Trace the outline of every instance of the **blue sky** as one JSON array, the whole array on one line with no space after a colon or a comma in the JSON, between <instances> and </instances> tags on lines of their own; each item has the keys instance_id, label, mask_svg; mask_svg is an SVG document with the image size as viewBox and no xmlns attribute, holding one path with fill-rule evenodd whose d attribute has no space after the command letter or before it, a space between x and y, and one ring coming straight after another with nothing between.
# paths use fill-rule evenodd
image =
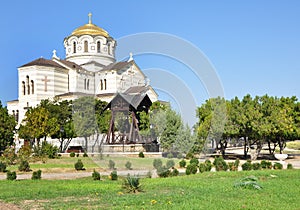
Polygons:
<instances>
[{"instance_id":1,"label":"blue sky","mask_svg":"<svg viewBox=\"0 0 300 210\"><path fill-rule=\"evenodd\" d=\"M67 36L76 28L88 22L88 12L93 12L93 23L105 29L116 39L129 35L144 32L155 32L171 34L188 41L201 50L213 65L224 89L225 96L228 100L235 96L242 97L248 93L252 95L296 96L300 99L300 89L298 83L300 75L300 1L279 1L275 0L255 1L233 1L183 1L169 0L161 1L157 0L145 1L130 0L126 1L59 0L45 1L30 0L24 1L11 0L1 2L0 13L1 30L0 37L1 42L0 59L0 99L4 105L9 100L17 99L17 67L40 57L51 58L53 49L57 50L57 55L64 59L63 39ZM170 71L186 82L196 100L198 106L209 97L205 89L205 84L197 84L188 72L187 67L176 61L162 56L152 55L135 56L136 61L142 69L159 68ZM167 95L160 93L162 99L169 100Z\"/></svg>"}]
</instances>

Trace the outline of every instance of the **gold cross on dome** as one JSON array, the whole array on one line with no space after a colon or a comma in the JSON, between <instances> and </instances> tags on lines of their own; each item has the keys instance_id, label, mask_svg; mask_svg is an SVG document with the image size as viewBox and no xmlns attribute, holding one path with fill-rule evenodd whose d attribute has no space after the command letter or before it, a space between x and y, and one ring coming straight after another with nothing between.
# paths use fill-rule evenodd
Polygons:
<instances>
[{"instance_id":1,"label":"gold cross on dome","mask_svg":"<svg viewBox=\"0 0 300 210\"><path fill-rule=\"evenodd\" d=\"M92 13L90 13L88 14L89 20L89 24L93 23L92 22Z\"/></svg>"}]
</instances>

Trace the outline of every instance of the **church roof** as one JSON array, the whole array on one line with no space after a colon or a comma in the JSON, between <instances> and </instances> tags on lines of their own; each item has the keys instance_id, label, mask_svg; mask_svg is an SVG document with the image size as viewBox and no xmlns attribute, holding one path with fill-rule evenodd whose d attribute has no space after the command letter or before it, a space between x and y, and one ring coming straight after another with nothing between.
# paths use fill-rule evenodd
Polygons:
<instances>
[{"instance_id":1,"label":"church roof","mask_svg":"<svg viewBox=\"0 0 300 210\"><path fill-rule=\"evenodd\" d=\"M120 70L127 66L128 64L128 66L134 62L132 61L129 62L125 61L121 61L123 62L118 62L110 64L109 65L104 67L102 70Z\"/></svg>"},{"instance_id":2,"label":"church roof","mask_svg":"<svg viewBox=\"0 0 300 210\"><path fill-rule=\"evenodd\" d=\"M39 58L35 60L21 66L22 67L33 66L37 65L35 66L45 66L56 67L63 68L62 66L55 62L54 61L42 58Z\"/></svg>"},{"instance_id":3,"label":"church roof","mask_svg":"<svg viewBox=\"0 0 300 210\"><path fill-rule=\"evenodd\" d=\"M65 60L59 60L59 61L70 68L75 69L83 69L81 66L73 62Z\"/></svg>"},{"instance_id":4,"label":"church roof","mask_svg":"<svg viewBox=\"0 0 300 210\"><path fill-rule=\"evenodd\" d=\"M123 93L126 94L138 94L145 93L147 90L148 92L149 86L134 86L129 88Z\"/></svg>"}]
</instances>

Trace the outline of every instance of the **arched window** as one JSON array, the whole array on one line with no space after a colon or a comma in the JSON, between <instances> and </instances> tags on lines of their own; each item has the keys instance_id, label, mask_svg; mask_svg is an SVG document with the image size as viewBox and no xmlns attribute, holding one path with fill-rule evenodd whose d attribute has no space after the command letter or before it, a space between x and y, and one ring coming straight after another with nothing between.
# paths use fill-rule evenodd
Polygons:
<instances>
[{"instance_id":1,"label":"arched window","mask_svg":"<svg viewBox=\"0 0 300 210\"><path fill-rule=\"evenodd\" d=\"M106 91L107 87L107 83L105 78L104 80L104 88Z\"/></svg>"},{"instance_id":2,"label":"arched window","mask_svg":"<svg viewBox=\"0 0 300 210\"><path fill-rule=\"evenodd\" d=\"M76 53L76 42L74 40L73 45L73 53Z\"/></svg>"},{"instance_id":3,"label":"arched window","mask_svg":"<svg viewBox=\"0 0 300 210\"><path fill-rule=\"evenodd\" d=\"M97 43L97 52L100 53L101 51L101 45L99 40Z\"/></svg>"},{"instance_id":4,"label":"arched window","mask_svg":"<svg viewBox=\"0 0 300 210\"><path fill-rule=\"evenodd\" d=\"M28 96L30 93L30 86L29 81L29 77L27 74L26 78L27 92Z\"/></svg>"},{"instance_id":5,"label":"arched window","mask_svg":"<svg viewBox=\"0 0 300 210\"><path fill-rule=\"evenodd\" d=\"M84 88L86 91L86 79L84 79Z\"/></svg>"},{"instance_id":6,"label":"arched window","mask_svg":"<svg viewBox=\"0 0 300 210\"><path fill-rule=\"evenodd\" d=\"M104 81L100 80L100 87L102 91L103 89L103 82Z\"/></svg>"},{"instance_id":7,"label":"arched window","mask_svg":"<svg viewBox=\"0 0 300 210\"><path fill-rule=\"evenodd\" d=\"M22 92L24 96L26 93L25 87L25 83L26 82L22 81Z\"/></svg>"},{"instance_id":8,"label":"arched window","mask_svg":"<svg viewBox=\"0 0 300 210\"><path fill-rule=\"evenodd\" d=\"M34 93L34 82L35 81L31 80L31 91L33 95Z\"/></svg>"},{"instance_id":9,"label":"arched window","mask_svg":"<svg viewBox=\"0 0 300 210\"><path fill-rule=\"evenodd\" d=\"M87 85L87 90L89 90L89 79L87 79L87 84L86 87Z\"/></svg>"},{"instance_id":10,"label":"arched window","mask_svg":"<svg viewBox=\"0 0 300 210\"><path fill-rule=\"evenodd\" d=\"M111 55L111 43L109 41L108 46L108 54Z\"/></svg>"},{"instance_id":11,"label":"arched window","mask_svg":"<svg viewBox=\"0 0 300 210\"><path fill-rule=\"evenodd\" d=\"M84 52L88 52L88 41L84 41Z\"/></svg>"}]
</instances>

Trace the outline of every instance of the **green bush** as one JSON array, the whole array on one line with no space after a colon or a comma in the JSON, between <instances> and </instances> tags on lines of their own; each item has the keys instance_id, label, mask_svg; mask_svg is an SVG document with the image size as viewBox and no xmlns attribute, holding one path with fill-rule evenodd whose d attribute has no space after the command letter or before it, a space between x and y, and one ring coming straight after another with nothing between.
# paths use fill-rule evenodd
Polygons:
<instances>
[{"instance_id":1,"label":"green bush","mask_svg":"<svg viewBox=\"0 0 300 210\"><path fill-rule=\"evenodd\" d=\"M275 162L273 166L273 169L278 170L279 170L283 169L283 165L281 163L277 162Z\"/></svg>"},{"instance_id":2,"label":"green bush","mask_svg":"<svg viewBox=\"0 0 300 210\"><path fill-rule=\"evenodd\" d=\"M117 171L115 170L111 172L110 175L110 179L113 180L117 180L118 178Z\"/></svg>"},{"instance_id":3,"label":"green bush","mask_svg":"<svg viewBox=\"0 0 300 210\"><path fill-rule=\"evenodd\" d=\"M258 163L253 163L252 165L252 169L255 170L261 170L261 164L257 162Z\"/></svg>"},{"instance_id":4,"label":"green bush","mask_svg":"<svg viewBox=\"0 0 300 210\"><path fill-rule=\"evenodd\" d=\"M252 170L252 165L250 160L248 160L243 164L242 165L242 170L244 171L248 171Z\"/></svg>"},{"instance_id":5,"label":"green bush","mask_svg":"<svg viewBox=\"0 0 300 210\"><path fill-rule=\"evenodd\" d=\"M51 159L53 159L57 157L58 153L59 150L57 146L53 146L53 145L45 141L43 141L41 146L35 146L33 150L33 155L36 157L42 158L47 157Z\"/></svg>"},{"instance_id":6,"label":"green bush","mask_svg":"<svg viewBox=\"0 0 300 210\"><path fill-rule=\"evenodd\" d=\"M211 161L209 160L205 160L205 162L204 162L206 167L206 171L211 171L212 165Z\"/></svg>"},{"instance_id":7,"label":"green bush","mask_svg":"<svg viewBox=\"0 0 300 210\"><path fill-rule=\"evenodd\" d=\"M18 152L18 156L19 158L24 160L29 158L31 156L32 152L32 150L29 144L25 144L23 145L22 145Z\"/></svg>"},{"instance_id":8,"label":"green bush","mask_svg":"<svg viewBox=\"0 0 300 210\"><path fill-rule=\"evenodd\" d=\"M23 171L27 172L30 171L30 166L27 160L22 160L20 163L19 167L18 168L19 171Z\"/></svg>"},{"instance_id":9,"label":"green bush","mask_svg":"<svg viewBox=\"0 0 300 210\"><path fill-rule=\"evenodd\" d=\"M200 161L196 158L192 158L190 161L190 164L194 164L198 166L199 162Z\"/></svg>"},{"instance_id":10,"label":"green bush","mask_svg":"<svg viewBox=\"0 0 300 210\"><path fill-rule=\"evenodd\" d=\"M83 157L88 157L88 154L85 152L84 151Z\"/></svg>"},{"instance_id":11,"label":"green bush","mask_svg":"<svg viewBox=\"0 0 300 210\"><path fill-rule=\"evenodd\" d=\"M16 163L17 157L16 153L15 152L15 148L13 147L7 147L4 151L2 155L4 157L4 161L5 161L7 165L14 165Z\"/></svg>"},{"instance_id":12,"label":"green bush","mask_svg":"<svg viewBox=\"0 0 300 210\"><path fill-rule=\"evenodd\" d=\"M7 175L6 179L9 180L16 180L17 176L15 171L12 172L8 171L7 171L6 175Z\"/></svg>"},{"instance_id":13,"label":"green bush","mask_svg":"<svg viewBox=\"0 0 300 210\"><path fill-rule=\"evenodd\" d=\"M200 163L199 166L199 172L202 173L206 171L206 164L204 163Z\"/></svg>"},{"instance_id":14,"label":"green bush","mask_svg":"<svg viewBox=\"0 0 300 210\"><path fill-rule=\"evenodd\" d=\"M166 165L167 168L169 169L174 167L175 165L175 164L174 160L170 159L171 160L167 160Z\"/></svg>"},{"instance_id":15,"label":"green bush","mask_svg":"<svg viewBox=\"0 0 300 210\"><path fill-rule=\"evenodd\" d=\"M144 158L145 157L143 152L139 152L139 156L138 154L139 158Z\"/></svg>"},{"instance_id":16,"label":"green bush","mask_svg":"<svg viewBox=\"0 0 300 210\"><path fill-rule=\"evenodd\" d=\"M217 172L218 171L226 171L228 170L228 166L226 162L224 161L223 157L219 156L220 157L215 157L213 164L215 167Z\"/></svg>"},{"instance_id":17,"label":"green bush","mask_svg":"<svg viewBox=\"0 0 300 210\"><path fill-rule=\"evenodd\" d=\"M184 168L186 166L186 162L183 158L179 163L180 168Z\"/></svg>"},{"instance_id":18,"label":"green bush","mask_svg":"<svg viewBox=\"0 0 300 210\"><path fill-rule=\"evenodd\" d=\"M167 156L168 159L170 159L174 157L175 156L171 153L168 153Z\"/></svg>"},{"instance_id":19,"label":"green bush","mask_svg":"<svg viewBox=\"0 0 300 210\"><path fill-rule=\"evenodd\" d=\"M74 165L74 166L77 171L80 170L85 170L84 167L84 166L81 160L79 158L78 160Z\"/></svg>"},{"instance_id":20,"label":"green bush","mask_svg":"<svg viewBox=\"0 0 300 210\"><path fill-rule=\"evenodd\" d=\"M71 152L70 155L70 157L75 157L75 153L73 152Z\"/></svg>"},{"instance_id":21,"label":"green bush","mask_svg":"<svg viewBox=\"0 0 300 210\"><path fill-rule=\"evenodd\" d=\"M6 166L7 168L6 164L0 161L0 172L6 172Z\"/></svg>"},{"instance_id":22,"label":"green bush","mask_svg":"<svg viewBox=\"0 0 300 210\"><path fill-rule=\"evenodd\" d=\"M231 171L238 171L239 163L240 162L239 159L236 159L235 162L229 162L228 164L230 172Z\"/></svg>"},{"instance_id":23,"label":"green bush","mask_svg":"<svg viewBox=\"0 0 300 210\"><path fill-rule=\"evenodd\" d=\"M100 173L96 171L95 172L95 168L92 174L93 181L94 180L100 180L101 176L100 178Z\"/></svg>"},{"instance_id":24,"label":"green bush","mask_svg":"<svg viewBox=\"0 0 300 210\"><path fill-rule=\"evenodd\" d=\"M163 166L157 169L157 174L158 176L163 178L168 177L169 177L171 172L166 166Z\"/></svg>"},{"instance_id":25,"label":"green bush","mask_svg":"<svg viewBox=\"0 0 300 210\"><path fill-rule=\"evenodd\" d=\"M41 179L41 175L42 171L40 170L36 171L34 171L31 178L33 180L40 180Z\"/></svg>"},{"instance_id":26,"label":"green bush","mask_svg":"<svg viewBox=\"0 0 300 210\"><path fill-rule=\"evenodd\" d=\"M293 169L293 167L291 163L288 163L287 165L287 169Z\"/></svg>"},{"instance_id":27,"label":"green bush","mask_svg":"<svg viewBox=\"0 0 300 210\"><path fill-rule=\"evenodd\" d=\"M81 155L78 153L77 152L76 157L79 157Z\"/></svg>"},{"instance_id":28,"label":"green bush","mask_svg":"<svg viewBox=\"0 0 300 210\"><path fill-rule=\"evenodd\" d=\"M194 158L194 154L192 152L188 152L186 155L186 159L190 159Z\"/></svg>"},{"instance_id":29,"label":"green bush","mask_svg":"<svg viewBox=\"0 0 300 210\"><path fill-rule=\"evenodd\" d=\"M108 165L109 169L114 170L115 168L115 162L113 160L109 160L109 161Z\"/></svg>"},{"instance_id":30,"label":"green bush","mask_svg":"<svg viewBox=\"0 0 300 210\"><path fill-rule=\"evenodd\" d=\"M134 193L141 192L142 190L142 188L140 182L139 183L140 178L136 176L132 176L128 175L124 181L123 187L126 191L128 193Z\"/></svg>"},{"instance_id":31,"label":"green bush","mask_svg":"<svg viewBox=\"0 0 300 210\"><path fill-rule=\"evenodd\" d=\"M272 163L270 161L262 160L261 163L261 168L264 169L272 169Z\"/></svg>"},{"instance_id":32,"label":"green bush","mask_svg":"<svg viewBox=\"0 0 300 210\"><path fill-rule=\"evenodd\" d=\"M175 168L171 171L170 176L174 177L172 176L178 176L179 175L179 171Z\"/></svg>"},{"instance_id":33,"label":"green bush","mask_svg":"<svg viewBox=\"0 0 300 210\"><path fill-rule=\"evenodd\" d=\"M125 165L125 166L128 170L132 170L131 165L132 167L132 163L129 161L127 161Z\"/></svg>"},{"instance_id":34,"label":"green bush","mask_svg":"<svg viewBox=\"0 0 300 210\"><path fill-rule=\"evenodd\" d=\"M153 167L158 170L158 169L162 167L162 160L160 159L154 159L153 162Z\"/></svg>"},{"instance_id":35,"label":"green bush","mask_svg":"<svg viewBox=\"0 0 300 210\"><path fill-rule=\"evenodd\" d=\"M183 157L182 153L178 153L177 156L178 159L182 159Z\"/></svg>"},{"instance_id":36,"label":"green bush","mask_svg":"<svg viewBox=\"0 0 300 210\"><path fill-rule=\"evenodd\" d=\"M186 170L186 175L195 174L197 173L197 165L194 163L187 165Z\"/></svg>"}]
</instances>

